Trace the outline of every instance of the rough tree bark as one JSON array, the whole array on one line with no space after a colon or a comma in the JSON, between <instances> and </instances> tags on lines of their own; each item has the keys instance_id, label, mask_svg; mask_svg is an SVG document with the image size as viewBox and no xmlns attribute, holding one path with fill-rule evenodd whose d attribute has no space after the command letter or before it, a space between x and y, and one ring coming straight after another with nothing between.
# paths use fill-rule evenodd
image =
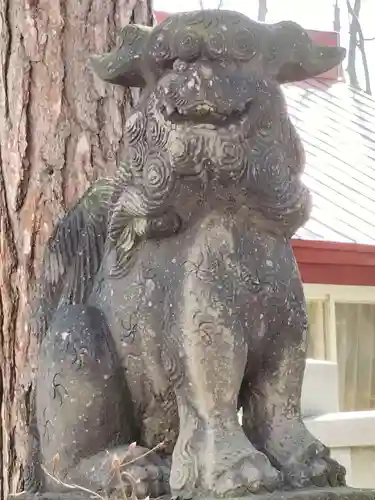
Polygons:
<instances>
[{"instance_id":1,"label":"rough tree bark","mask_svg":"<svg viewBox=\"0 0 375 500\"><path fill-rule=\"evenodd\" d=\"M31 298L44 243L51 232L55 220L62 215L83 192L91 181L101 175L113 172L121 155L124 117L136 96L128 91L105 85L92 75L88 67L89 55L107 50L113 45L119 28L130 22L152 23L150 0L0 0L0 373L1 430L0 435L0 498L6 499L9 493L22 489L30 410L30 400L35 364L35 344L28 327Z\"/></svg>"}]
</instances>

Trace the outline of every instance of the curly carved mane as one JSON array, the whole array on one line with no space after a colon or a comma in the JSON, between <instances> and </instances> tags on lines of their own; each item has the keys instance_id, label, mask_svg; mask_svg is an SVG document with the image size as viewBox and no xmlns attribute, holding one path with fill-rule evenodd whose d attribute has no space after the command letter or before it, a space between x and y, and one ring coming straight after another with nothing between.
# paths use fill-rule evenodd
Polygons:
<instances>
[{"instance_id":1,"label":"curly carved mane","mask_svg":"<svg viewBox=\"0 0 375 500\"><path fill-rule=\"evenodd\" d=\"M36 298L34 303L33 328L39 339L44 336L49 322L55 311L62 303L76 304L85 302L92 289L93 280L100 266L104 251L107 232L107 220L111 197L114 189L113 181L102 179L93 184L76 204L56 225L45 248Z\"/></svg>"},{"instance_id":2,"label":"curly carved mane","mask_svg":"<svg viewBox=\"0 0 375 500\"><path fill-rule=\"evenodd\" d=\"M139 242L146 239L167 237L177 232L181 225L179 216L173 208L172 200L176 182L172 168L162 164L161 159L159 163L155 162L151 165L145 166L148 171L143 172L143 176L135 175L130 167L123 165L114 181L114 190L111 200L111 206L109 211L107 248L114 247L116 254L116 260L110 271L111 276L116 277L123 276L128 270L135 250ZM153 177L154 182L150 190L150 183L147 183L147 176ZM168 186L163 190L163 184Z\"/></svg>"}]
</instances>

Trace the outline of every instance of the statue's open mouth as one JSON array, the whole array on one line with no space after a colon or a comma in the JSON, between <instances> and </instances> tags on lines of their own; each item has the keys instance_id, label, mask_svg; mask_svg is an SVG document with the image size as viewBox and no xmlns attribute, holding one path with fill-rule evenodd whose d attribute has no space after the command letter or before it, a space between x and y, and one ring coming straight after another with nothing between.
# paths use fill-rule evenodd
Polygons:
<instances>
[{"instance_id":1,"label":"statue's open mouth","mask_svg":"<svg viewBox=\"0 0 375 500\"><path fill-rule=\"evenodd\" d=\"M204 124L218 126L223 126L234 122L238 122L242 117L248 113L251 105L251 101L238 105L235 109L221 110L212 103L207 101L203 101L190 106L183 106L173 105L169 103L162 106L161 111L165 120L175 123L182 122L191 122L195 124Z\"/></svg>"}]
</instances>

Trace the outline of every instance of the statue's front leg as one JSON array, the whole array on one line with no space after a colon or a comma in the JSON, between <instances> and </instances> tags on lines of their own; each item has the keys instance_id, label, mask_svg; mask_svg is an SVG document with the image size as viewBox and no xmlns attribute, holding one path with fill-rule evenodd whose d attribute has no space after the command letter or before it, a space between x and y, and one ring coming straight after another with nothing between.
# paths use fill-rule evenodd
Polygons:
<instances>
[{"instance_id":1,"label":"statue's front leg","mask_svg":"<svg viewBox=\"0 0 375 500\"><path fill-rule=\"evenodd\" d=\"M236 316L231 316L226 307L215 304L209 288L197 278L190 276L184 297L180 320L180 329L173 339L176 341L175 358L179 353L181 366L179 378L174 382L180 421L180 433L173 453L170 483L172 492L177 495L184 496L201 492L215 496L238 495L265 490L272 490L278 485L279 473L271 465L266 456L255 449L247 439L238 421L237 412L238 397L247 357L247 351L241 329L236 320Z\"/></svg>"},{"instance_id":2,"label":"statue's front leg","mask_svg":"<svg viewBox=\"0 0 375 500\"><path fill-rule=\"evenodd\" d=\"M250 440L269 457L272 463L283 472L284 483L293 487L302 487L311 485L322 486L339 486L345 484L345 469L330 457L328 448L313 436L304 425L300 410L301 392L305 366L307 325L306 314L301 284L296 282L290 290L288 297L279 302L285 304L279 308L274 306L270 312L267 320L268 336L268 345L261 371L256 376L254 380L250 380L242 394L243 418L243 427ZM250 334L256 335L257 331Z\"/></svg>"}]
</instances>

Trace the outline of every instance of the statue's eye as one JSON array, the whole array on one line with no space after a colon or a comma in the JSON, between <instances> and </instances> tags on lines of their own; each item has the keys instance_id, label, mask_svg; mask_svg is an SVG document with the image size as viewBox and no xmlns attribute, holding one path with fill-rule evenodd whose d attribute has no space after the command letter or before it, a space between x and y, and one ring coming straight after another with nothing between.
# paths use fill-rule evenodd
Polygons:
<instances>
[{"instance_id":1,"label":"statue's eye","mask_svg":"<svg viewBox=\"0 0 375 500\"><path fill-rule=\"evenodd\" d=\"M177 73L181 73L185 72L188 68L188 64L185 62L180 60L176 60L173 64L173 68Z\"/></svg>"}]
</instances>

